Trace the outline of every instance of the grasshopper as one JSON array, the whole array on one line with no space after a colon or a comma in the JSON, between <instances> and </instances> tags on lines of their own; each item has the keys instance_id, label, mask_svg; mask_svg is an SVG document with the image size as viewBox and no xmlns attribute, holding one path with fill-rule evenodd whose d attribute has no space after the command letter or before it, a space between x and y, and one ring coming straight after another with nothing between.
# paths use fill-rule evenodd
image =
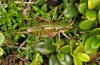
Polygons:
<instances>
[{"instance_id":1,"label":"grasshopper","mask_svg":"<svg viewBox=\"0 0 100 65\"><path fill-rule=\"evenodd\" d=\"M42 23L38 23L38 24L28 28L27 31L27 32L32 33L36 35L39 35L39 37L53 37L59 33L57 32L61 32L65 35L63 32L67 31L67 30L72 28L72 25L66 22L54 22L56 23L51 22L47 23L49 22L40 22Z\"/></svg>"},{"instance_id":2,"label":"grasshopper","mask_svg":"<svg viewBox=\"0 0 100 65\"><path fill-rule=\"evenodd\" d=\"M72 24L67 22L55 22L55 23L54 22L38 22L37 24L33 25L33 26L28 28L26 31L23 31L23 32L13 32L13 33L17 33L19 34L22 33L22 34L30 34L30 33L35 35L39 37L54 37L55 35L57 35L57 34L59 35L61 32L64 36L68 38L66 35L66 34L64 34L65 31L67 31L72 28ZM69 39L70 39L70 38Z\"/></svg>"}]
</instances>

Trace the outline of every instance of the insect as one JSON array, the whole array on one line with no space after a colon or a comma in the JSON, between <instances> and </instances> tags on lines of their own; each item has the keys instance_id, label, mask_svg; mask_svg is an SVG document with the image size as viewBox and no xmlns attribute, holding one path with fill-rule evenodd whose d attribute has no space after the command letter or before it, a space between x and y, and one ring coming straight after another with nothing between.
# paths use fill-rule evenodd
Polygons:
<instances>
[{"instance_id":1,"label":"insect","mask_svg":"<svg viewBox=\"0 0 100 65\"><path fill-rule=\"evenodd\" d=\"M56 37L54 36L58 35L60 39L60 33L66 37L66 38L71 39L71 38L67 36L64 32L67 31L72 28L72 24L67 22L54 22L56 23L52 22L38 22L37 24L33 25L33 26L28 28L26 31L18 32L12 32L15 34L22 34L20 33L25 34L32 34L38 37Z\"/></svg>"},{"instance_id":2,"label":"insect","mask_svg":"<svg viewBox=\"0 0 100 65\"><path fill-rule=\"evenodd\" d=\"M36 35L39 35L41 37L53 37L57 34L59 33L57 32L64 32L71 28L72 27L71 24L66 23L68 22L54 22L56 23L51 22L47 23L49 22L43 22L41 23L37 23L39 24L32 26L34 27L29 27L27 30L27 32L32 33Z\"/></svg>"}]
</instances>

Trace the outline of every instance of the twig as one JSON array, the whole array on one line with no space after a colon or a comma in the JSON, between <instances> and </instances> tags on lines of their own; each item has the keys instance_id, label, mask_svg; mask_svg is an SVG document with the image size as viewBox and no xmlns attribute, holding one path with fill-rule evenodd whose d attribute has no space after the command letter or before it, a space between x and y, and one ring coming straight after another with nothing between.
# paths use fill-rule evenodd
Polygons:
<instances>
[{"instance_id":1,"label":"twig","mask_svg":"<svg viewBox=\"0 0 100 65\"><path fill-rule=\"evenodd\" d=\"M17 46L11 45L7 45L7 47L12 48L18 49L17 48L19 47ZM21 47L20 49L25 50L26 48L25 47Z\"/></svg>"},{"instance_id":2,"label":"twig","mask_svg":"<svg viewBox=\"0 0 100 65\"><path fill-rule=\"evenodd\" d=\"M27 6L30 6L32 4L28 3ZM30 3L32 0L29 0Z\"/></svg>"},{"instance_id":3,"label":"twig","mask_svg":"<svg viewBox=\"0 0 100 65\"><path fill-rule=\"evenodd\" d=\"M24 58L24 59L16 55L8 55L11 57L15 57L21 60L22 61L24 61L30 63L27 59Z\"/></svg>"},{"instance_id":4,"label":"twig","mask_svg":"<svg viewBox=\"0 0 100 65\"><path fill-rule=\"evenodd\" d=\"M67 36L64 32L60 30L61 33L67 38L71 40L71 38Z\"/></svg>"},{"instance_id":5,"label":"twig","mask_svg":"<svg viewBox=\"0 0 100 65\"><path fill-rule=\"evenodd\" d=\"M77 41L69 37L61 30L60 31L64 36L70 40L74 40L76 43Z\"/></svg>"},{"instance_id":6,"label":"twig","mask_svg":"<svg viewBox=\"0 0 100 65\"><path fill-rule=\"evenodd\" d=\"M25 45L25 41L17 48L20 49L21 49L22 46Z\"/></svg>"},{"instance_id":7,"label":"twig","mask_svg":"<svg viewBox=\"0 0 100 65\"><path fill-rule=\"evenodd\" d=\"M2 3L2 1L0 0L0 6Z\"/></svg>"},{"instance_id":8,"label":"twig","mask_svg":"<svg viewBox=\"0 0 100 65\"><path fill-rule=\"evenodd\" d=\"M26 12L30 10L30 7L31 3L30 2L33 0L29 0L29 2L28 1L27 5L25 9L23 9L22 14L25 15L26 15Z\"/></svg>"},{"instance_id":9,"label":"twig","mask_svg":"<svg viewBox=\"0 0 100 65\"><path fill-rule=\"evenodd\" d=\"M78 28L79 27L75 24L74 23L76 19L76 15L73 20L70 18L71 24Z\"/></svg>"},{"instance_id":10,"label":"twig","mask_svg":"<svg viewBox=\"0 0 100 65\"><path fill-rule=\"evenodd\" d=\"M18 58L23 61L30 63L27 59L23 58L25 59L18 57L20 56L15 56Z\"/></svg>"},{"instance_id":11,"label":"twig","mask_svg":"<svg viewBox=\"0 0 100 65\"><path fill-rule=\"evenodd\" d=\"M23 4L21 3L28 4L34 4L34 2L25 2L15 1L16 4Z\"/></svg>"}]
</instances>

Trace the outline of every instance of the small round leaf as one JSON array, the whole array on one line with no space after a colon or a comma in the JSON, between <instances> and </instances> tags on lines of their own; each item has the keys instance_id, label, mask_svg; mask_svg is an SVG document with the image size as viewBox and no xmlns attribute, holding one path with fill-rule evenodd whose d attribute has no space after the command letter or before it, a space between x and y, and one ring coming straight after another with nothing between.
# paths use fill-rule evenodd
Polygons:
<instances>
[{"instance_id":1,"label":"small round leaf","mask_svg":"<svg viewBox=\"0 0 100 65\"><path fill-rule=\"evenodd\" d=\"M97 16L97 12L94 10L86 10L86 17L87 19L92 21L96 20Z\"/></svg>"},{"instance_id":2,"label":"small round leaf","mask_svg":"<svg viewBox=\"0 0 100 65\"><path fill-rule=\"evenodd\" d=\"M93 9L98 5L99 1L97 0L88 0L88 7L89 9Z\"/></svg>"},{"instance_id":3,"label":"small round leaf","mask_svg":"<svg viewBox=\"0 0 100 65\"><path fill-rule=\"evenodd\" d=\"M78 58L82 61L88 62L90 59L90 57L85 53L80 53L78 56Z\"/></svg>"},{"instance_id":4,"label":"small round leaf","mask_svg":"<svg viewBox=\"0 0 100 65\"><path fill-rule=\"evenodd\" d=\"M90 31L91 36L92 35L99 35L100 33L100 28L96 28Z\"/></svg>"},{"instance_id":5,"label":"small round leaf","mask_svg":"<svg viewBox=\"0 0 100 65\"><path fill-rule=\"evenodd\" d=\"M94 48L95 50L95 48L99 48L100 46L100 40L96 38L92 41L91 45L93 49Z\"/></svg>"},{"instance_id":6,"label":"small round leaf","mask_svg":"<svg viewBox=\"0 0 100 65\"><path fill-rule=\"evenodd\" d=\"M94 25L94 21L86 20L84 21L82 21L79 25L80 29L85 30L90 30Z\"/></svg>"},{"instance_id":7,"label":"small round leaf","mask_svg":"<svg viewBox=\"0 0 100 65\"><path fill-rule=\"evenodd\" d=\"M84 2L80 4L78 9L81 14L84 14L87 8L87 4L88 3Z\"/></svg>"}]
</instances>

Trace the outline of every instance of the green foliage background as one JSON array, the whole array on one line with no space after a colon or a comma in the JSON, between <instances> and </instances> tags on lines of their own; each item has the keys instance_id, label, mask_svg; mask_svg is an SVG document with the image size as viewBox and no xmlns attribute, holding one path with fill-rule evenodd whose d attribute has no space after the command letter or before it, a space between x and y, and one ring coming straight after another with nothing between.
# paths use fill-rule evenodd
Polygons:
<instances>
[{"instance_id":1,"label":"green foliage background","mask_svg":"<svg viewBox=\"0 0 100 65\"><path fill-rule=\"evenodd\" d=\"M30 2L22 2L21 0L17 1L13 0L5 1L7 0L3 0L1 1L0 2L0 32L5 36L5 40L3 44L0 42L2 44L1 46L4 51L3 57L2 55L1 58L1 62L7 55L11 55L13 53L12 52L16 51L19 57L22 58L27 58L27 61L30 62L26 65L40 65L44 64L51 65L78 65L78 64L82 65L86 64L84 65L98 65L98 63L95 63L98 61L99 57L98 58L99 53L100 43L100 6L100 0L62 0L62 3L56 6L53 6L53 4L49 5L47 4L45 0L38 0ZM2 37L1 35L1 39L2 41ZM96 57L96 58L94 57L95 55ZM90 58L93 57L93 59Z\"/></svg>"}]
</instances>

